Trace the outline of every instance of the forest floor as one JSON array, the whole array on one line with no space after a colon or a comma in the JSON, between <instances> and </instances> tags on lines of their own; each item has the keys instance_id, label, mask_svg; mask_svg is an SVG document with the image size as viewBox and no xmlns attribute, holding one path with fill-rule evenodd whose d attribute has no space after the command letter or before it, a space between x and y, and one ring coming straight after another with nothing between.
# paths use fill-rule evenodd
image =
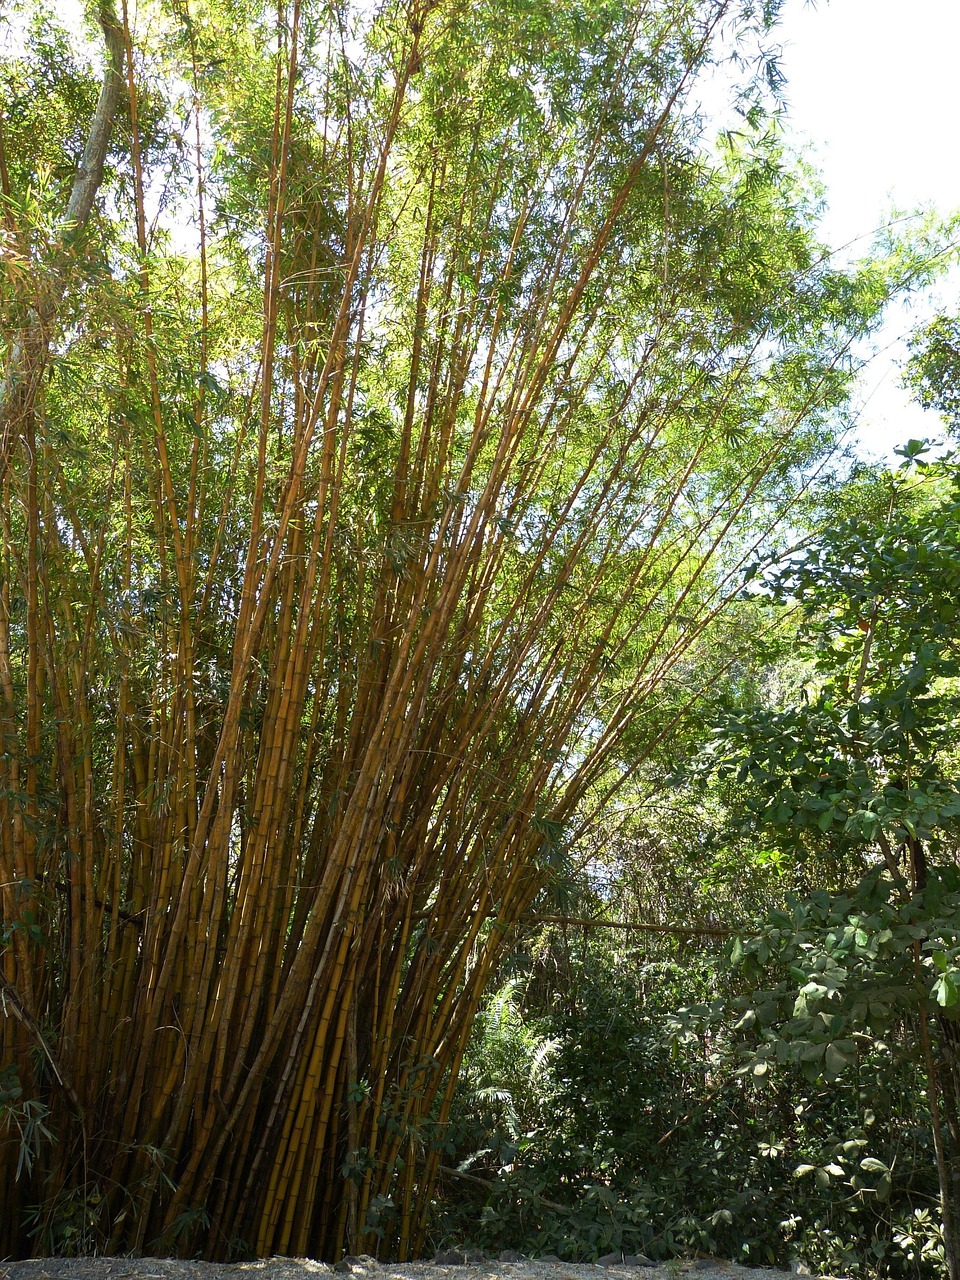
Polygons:
<instances>
[{"instance_id":1,"label":"forest floor","mask_svg":"<svg viewBox=\"0 0 960 1280\"><path fill-rule=\"evenodd\" d=\"M575 1264L549 1259L490 1260L468 1264L450 1264L425 1260L411 1263L382 1266L366 1257L338 1264L336 1268L312 1260L281 1257L254 1262L227 1264L152 1258L113 1257L109 1258L53 1258L0 1264L0 1280L316 1280L351 1275L358 1280L602 1280L716 1280L785 1280L790 1273L778 1270L750 1268L716 1259L699 1259L689 1262L672 1262L667 1266Z\"/></svg>"}]
</instances>

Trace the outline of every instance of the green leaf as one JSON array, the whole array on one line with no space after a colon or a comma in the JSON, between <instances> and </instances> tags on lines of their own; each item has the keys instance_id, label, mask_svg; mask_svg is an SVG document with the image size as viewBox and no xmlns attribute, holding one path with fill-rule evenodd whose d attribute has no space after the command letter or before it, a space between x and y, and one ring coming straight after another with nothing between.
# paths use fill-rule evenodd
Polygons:
<instances>
[{"instance_id":1,"label":"green leaf","mask_svg":"<svg viewBox=\"0 0 960 1280\"><path fill-rule=\"evenodd\" d=\"M935 984L932 993L940 1006L946 1008L955 1005L960 999L960 989L952 972L942 974Z\"/></svg>"},{"instance_id":2,"label":"green leaf","mask_svg":"<svg viewBox=\"0 0 960 1280\"><path fill-rule=\"evenodd\" d=\"M850 1063L852 1059L841 1051L835 1044L829 1044L826 1049L824 1057L824 1064L826 1072L833 1077L838 1076Z\"/></svg>"}]
</instances>

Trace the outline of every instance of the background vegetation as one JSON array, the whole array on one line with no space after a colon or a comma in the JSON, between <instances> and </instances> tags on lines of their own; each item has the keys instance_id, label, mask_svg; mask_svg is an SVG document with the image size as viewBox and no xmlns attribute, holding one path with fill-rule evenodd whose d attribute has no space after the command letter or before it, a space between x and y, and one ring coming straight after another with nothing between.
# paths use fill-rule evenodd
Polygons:
<instances>
[{"instance_id":1,"label":"background vegetation","mask_svg":"<svg viewBox=\"0 0 960 1280\"><path fill-rule=\"evenodd\" d=\"M822 1267L958 1275L960 899L954 634L960 603L957 471L912 441L894 475L857 468L841 451L859 344L894 293L923 285L948 257L951 229L928 220L847 271L817 243L817 187L779 140L771 2L716 0L345 3L174 0L88 7L86 42L66 34L53 4L24 0L7 17L0 158L3 380L0 386L0 1177L10 1190L0 1253L163 1251L221 1258L268 1254L415 1256L443 1238L592 1257L611 1249L709 1252ZM955 322L944 316L917 338L910 374L922 399L954 421ZM733 74L742 127L709 144L692 90L722 61Z\"/></svg>"}]
</instances>

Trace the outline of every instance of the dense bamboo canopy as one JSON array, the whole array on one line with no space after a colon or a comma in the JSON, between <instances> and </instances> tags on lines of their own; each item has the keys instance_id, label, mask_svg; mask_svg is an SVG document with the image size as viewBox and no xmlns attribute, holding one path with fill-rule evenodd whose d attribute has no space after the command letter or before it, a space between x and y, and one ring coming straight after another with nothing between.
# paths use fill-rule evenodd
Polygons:
<instances>
[{"instance_id":1,"label":"dense bamboo canopy","mask_svg":"<svg viewBox=\"0 0 960 1280\"><path fill-rule=\"evenodd\" d=\"M0 1254L62 1248L68 1225L85 1248L336 1256L347 1248L407 1258L422 1249L454 1083L476 1005L518 921L547 894L556 861L736 657L741 567L766 548L828 451L849 378L848 343L880 306L889 273L834 271L811 233L811 196L783 165L749 70L742 72L743 132L712 151L702 144L692 93L721 49L747 63L776 6L756 0L387 0L379 7L342 0L161 0L101 9L84 46L39 1L23 5L4 69L0 619L0 880L3 896L1 1082L36 1103L25 1134L0 1135L0 1185L16 1188L0 1226Z\"/></svg>"}]
</instances>

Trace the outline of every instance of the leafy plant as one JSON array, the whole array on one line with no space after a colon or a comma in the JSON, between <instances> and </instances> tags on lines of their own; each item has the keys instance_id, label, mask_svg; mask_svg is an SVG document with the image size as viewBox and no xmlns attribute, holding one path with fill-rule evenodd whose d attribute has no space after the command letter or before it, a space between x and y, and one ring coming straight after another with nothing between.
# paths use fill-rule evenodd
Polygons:
<instances>
[{"instance_id":1,"label":"leafy plant","mask_svg":"<svg viewBox=\"0 0 960 1280\"><path fill-rule=\"evenodd\" d=\"M16 1068L11 1064L0 1069L0 1129L5 1133L15 1130L18 1136L17 1159L14 1177L19 1180L23 1174L31 1175L44 1142L54 1142L54 1136L45 1123L49 1116L49 1109L38 1099L25 1098Z\"/></svg>"},{"instance_id":2,"label":"leafy plant","mask_svg":"<svg viewBox=\"0 0 960 1280\"><path fill-rule=\"evenodd\" d=\"M957 1059L960 940L960 875L954 857L960 801L951 764L958 745L957 682L960 673L953 621L960 608L960 473L952 459L928 464L923 442L909 442L900 471L888 478L890 499L882 527L861 518L847 521L770 577L764 589L803 611L799 637L812 658L813 687L801 704L781 710L757 709L733 715L724 722L706 767L736 775L746 791L742 810L746 829L771 832L801 859L816 845L828 846L838 874L874 864L853 893L839 896L820 890L775 916L754 941L735 945L732 959L756 980L767 965L784 967L790 976L747 1001L737 1028L758 1038L743 1069L763 1078L775 1063L795 1062L809 1080L835 1080L856 1062L862 1045L885 1047L881 1037L906 1018L915 1026L928 1083L947 1263L952 1277L960 1273L960 1243L954 1218L960 1184L960 1064ZM889 1170L869 1190L880 1199L889 1195ZM858 1196L866 1185L857 1173L849 1183Z\"/></svg>"}]
</instances>

